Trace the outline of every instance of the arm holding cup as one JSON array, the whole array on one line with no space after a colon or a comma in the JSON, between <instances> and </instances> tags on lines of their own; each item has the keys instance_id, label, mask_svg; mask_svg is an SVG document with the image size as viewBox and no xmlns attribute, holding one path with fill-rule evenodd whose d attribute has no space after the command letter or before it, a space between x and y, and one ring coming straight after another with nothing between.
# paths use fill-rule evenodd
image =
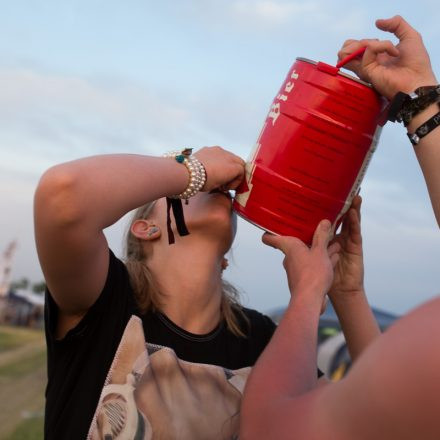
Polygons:
<instances>
[{"instance_id":1,"label":"arm holding cup","mask_svg":"<svg viewBox=\"0 0 440 440\"><path fill-rule=\"evenodd\" d=\"M341 60L364 45L367 48L362 59L354 59L345 66L351 70L364 80L370 82L378 92L390 100L399 92L412 93L419 87L438 85L438 81L432 69L429 56L424 45L421 35L400 16L396 16L392 18L377 20L375 25L381 30L392 33L400 40L396 46L389 41L382 41L369 39L359 40L347 40L337 55ZM425 179L433 208L438 223L440 226L440 175L438 171L440 163L440 128L436 128L420 139L414 149ZM414 116L407 126L408 132L412 134L423 124L439 112L438 103L433 103Z\"/></svg>"}]
</instances>

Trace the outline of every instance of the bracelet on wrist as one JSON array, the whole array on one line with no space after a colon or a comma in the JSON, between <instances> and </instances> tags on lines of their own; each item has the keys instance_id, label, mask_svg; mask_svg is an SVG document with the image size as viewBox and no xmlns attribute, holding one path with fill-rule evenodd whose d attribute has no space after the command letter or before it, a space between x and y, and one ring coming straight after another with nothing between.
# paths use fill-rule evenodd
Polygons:
<instances>
[{"instance_id":1,"label":"bracelet on wrist","mask_svg":"<svg viewBox=\"0 0 440 440\"><path fill-rule=\"evenodd\" d=\"M427 135L436 128L440 126L440 112L438 112L424 123L417 128L414 133L407 133L408 136L413 146L417 145L423 137Z\"/></svg>"},{"instance_id":2,"label":"bracelet on wrist","mask_svg":"<svg viewBox=\"0 0 440 440\"><path fill-rule=\"evenodd\" d=\"M182 202L183 198L188 205L188 199L194 196L202 189L206 182L206 171L203 165L196 157L192 156L192 148L186 148L181 151L175 151L166 153L162 156L172 158L187 168L189 175L189 181L185 190L179 194L167 197L167 224L168 240L169 244L175 243L175 239L171 224L171 218L170 211L172 210L175 220L177 231L180 236L190 235L185 223Z\"/></svg>"},{"instance_id":3,"label":"bracelet on wrist","mask_svg":"<svg viewBox=\"0 0 440 440\"><path fill-rule=\"evenodd\" d=\"M435 85L431 86L425 86L417 88L414 92L407 94L399 91L394 97L390 104L388 114L388 120L395 122L402 122L406 127L411 122L412 118L431 105L431 104L440 102L440 85Z\"/></svg>"},{"instance_id":4,"label":"bracelet on wrist","mask_svg":"<svg viewBox=\"0 0 440 440\"><path fill-rule=\"evenodd\" d=\"M202 189L206 182L206 172L203 165L196 157L192 156L192 148L186 148L181 151L172 151L164 154L163 156L173 158L179 163L183 164L187 168L189 175L189 181L185 190L182 193L175 195L169 197L173 199L184 199L188 204L188 199L194 196Z\"/></svg>"}]
</instances>

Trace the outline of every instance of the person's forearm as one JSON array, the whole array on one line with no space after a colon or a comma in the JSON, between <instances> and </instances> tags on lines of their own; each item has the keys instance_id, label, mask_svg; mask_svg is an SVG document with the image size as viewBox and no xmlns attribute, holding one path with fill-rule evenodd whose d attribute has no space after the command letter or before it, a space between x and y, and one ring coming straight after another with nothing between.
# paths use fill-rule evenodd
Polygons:
<instances>
[{"instance_id":1,"label":"person's forearm","mask_svg":"<svg viewBox=\"0 0 440 440\"><path fill-rule=\"evenodd\" d=\"M431 202L438 225L440 226L440 127L438 127L421 139L418 145L414 146L414 149L425 179ZM440 111L439 104L434 104L415 116L407 127L409 133L414 133L416 129L433 116Z\"/></svg>"},{"instance_id":2,"label":"person's forearm","mask_svg":"<svg viewBox=\"0 0 440 440\"><path fill-rule=\"evenodd\" d=\"M47 171L40 181L36 202L44 203L45 209L53 209L55 217L66 223L73 223L80 220L98 228L103 229L113 224L129 211L148 202L164 196L180 193L185 189L188 182L188 172L186 167L170 159L138 155L122 154L120 155L107 155L90 157L58 165Z\"/></svg>"},{"instance_id":3,"label":"person's forearm","mask_svg":"<svg viewBox=\"0 0 440 440\"><path fill-rule=\"evenodd\" d=\"M322 301L306 298L302 298L298 300L292 299L280 323L271 340L254 367L245 390L261 404L261 395L268 401L276 400L287 397L292 397L314 388L317 382L316 366L317 332L321 305Z\"/></svg>"},{"instance_id":4,"label":"person's forearm","mask_svg":"<svg viewBox=\"0 0 440 440\"><path fill-rule=\"evenodd\" d=\"M380 329L366 297L364 289L352 295L332 299L332 303L342 328L351 358L354 362L364 349L375 339L380 335Z\"/></svg>"}]
</instances>

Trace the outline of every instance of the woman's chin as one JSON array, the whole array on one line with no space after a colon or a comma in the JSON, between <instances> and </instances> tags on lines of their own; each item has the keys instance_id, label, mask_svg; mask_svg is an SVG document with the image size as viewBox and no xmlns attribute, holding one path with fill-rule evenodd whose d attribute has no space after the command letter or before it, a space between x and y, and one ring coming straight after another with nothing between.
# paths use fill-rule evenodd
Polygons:
<instances>
[{"instance_id":1,"label":"woman's chin","mask_svg":"<svg viewBox=\"0 0 440 440\"><path fill-rule=\"evenodd\" d=\"M236 230L234 218L231 210L222 209L213 209L202 218L194 219L191 221L187 221L187 227L190 232L195 234L198 233L209 237L213 240L218 240L224 243L229 243L228 249L235 235L235 230Z\"/></svg>"}]
</instances>

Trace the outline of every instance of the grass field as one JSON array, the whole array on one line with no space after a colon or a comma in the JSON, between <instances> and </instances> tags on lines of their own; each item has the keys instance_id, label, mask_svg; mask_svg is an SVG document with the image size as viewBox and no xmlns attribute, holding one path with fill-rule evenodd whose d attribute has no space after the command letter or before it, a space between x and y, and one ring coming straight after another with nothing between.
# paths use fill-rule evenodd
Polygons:
<instances>
[{"instance_id":1,"label":"grass field","mask_svg":"<svg viewBox=\"0 0 440 440\"><path fill-rule=\"evenodd\" d=\"M46 381L46 357L44 335L43 331L12 327L0 326L0 440L30 440L43 439L44 390Z\"/></svg>"}]
</instances>

